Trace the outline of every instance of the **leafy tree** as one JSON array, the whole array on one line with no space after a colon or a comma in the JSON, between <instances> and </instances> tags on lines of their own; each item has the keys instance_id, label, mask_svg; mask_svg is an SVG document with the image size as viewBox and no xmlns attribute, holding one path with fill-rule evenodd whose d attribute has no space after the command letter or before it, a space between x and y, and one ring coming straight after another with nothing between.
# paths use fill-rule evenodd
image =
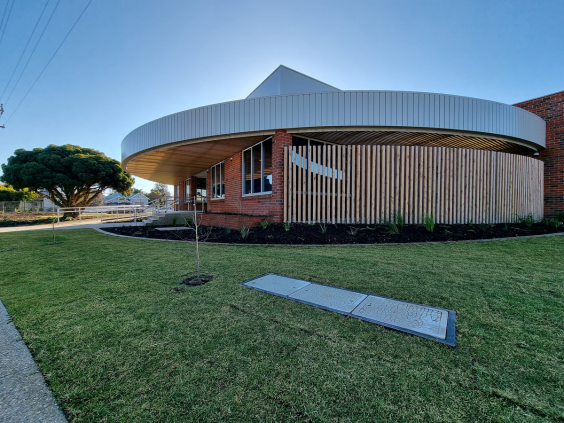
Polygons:
<instances>
[{"instance_id":1,"label":"leafy tree","mask_svg":"<svg viewBox=\"0 0 564 423\"><path fill-rule=\"evenodd\" d=\"M161 196L171 196L171 194L168 188L168 185L161 183L156 183L151 191L151 192L155 191L156 192Z\"/></svg>"},{"instance_id":2,"label":"leafy tree","mask_svg":"<svg viewBox=\"0 0 564 423\"><path fill-rule=\"evenodd\" d=\"M132 190L132 194L144 194L142 195L148 196L148 193L147 193L141 189L137 188L133 188Z\"/></svg>"},{"instance_id":3,"label":"leafy tree","mask_svg":"<svg viewBox=\"0 0 564 423\"><path fill-rule=\"evenodd\" d=\"M9 157L7 164L2 164L3 175L0 180L11 185L17 190L28 189L35 192L44 191L48 194L42 194L60 207L84 207L88 206L103 194L104 189L112 189L124 193L129 192L134 182L130 174L123 170L119 162L96 150L68 144L63 146L50 145L45 148L36 148L31 151L20 149L16 150L13 156Z\"/></svg>"},{"instance_id":4,"label":"leafy tree","mask_svg":"<svg viewBox=\"0 0 564 423\"><path fill-rule=\"evenodd\" d=\"M0 184L0 201L31 201L36 200L41 198L40 194L31 191L27 188L20 190L15 190L12 186Z\"/></svg>"},{"instance_id":5,"label":"leafy tree","mask_svg":"<svg viewBox=\"0 0 564 423\"><path fill-rule=\"evenodd\" d=\"M149 198L149 201L153 201L158 199L162 197L162 195L157 191L153 189L152 189L150 193L146 196Z\"/></svg>"}]
</instances>

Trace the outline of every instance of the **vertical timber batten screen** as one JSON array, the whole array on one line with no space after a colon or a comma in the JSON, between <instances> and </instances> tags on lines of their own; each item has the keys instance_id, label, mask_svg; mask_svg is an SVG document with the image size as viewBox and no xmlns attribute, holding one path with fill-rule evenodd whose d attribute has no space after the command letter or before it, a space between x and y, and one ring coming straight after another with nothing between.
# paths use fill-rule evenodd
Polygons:
<instances>
[{"instance_id":1,"label":"vertical timber batten screen","mask_svg":"<svg viewBox=\"0 0 564 423\"><path fill-rule=\"evenodd\" d=\"M432 215L437 223L450 224L515 222L517 218L532 213L537 220L543 217L543 204L544 170L542 161L518 155L491 151L435 147L401 146L358 146L324 145L308 147L286 147L284 155L285 164L284 185L285 192L284 209L285 221L305 223L336 223L371 224L393 221L395 213L400 212L408 224L420 224L424 215Z\"/></svg>"}]
</instances>

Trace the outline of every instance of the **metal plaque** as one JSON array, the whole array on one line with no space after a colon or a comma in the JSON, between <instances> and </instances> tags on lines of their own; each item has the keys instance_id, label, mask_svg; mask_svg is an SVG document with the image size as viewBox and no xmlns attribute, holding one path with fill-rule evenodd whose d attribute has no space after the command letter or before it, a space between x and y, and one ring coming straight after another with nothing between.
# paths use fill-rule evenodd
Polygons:
<instances>
[{"instance_id":1,"label":"metal plaque","mask_svg":"<svg viewBox=\"0 0 564 423\"><path fill-rule=\"evenodd\" d=\"M373 323L422 337L428 338L454 347L456 342L456 311L443 309L364 293L287 277L270 273L241 283L241 285L285 298Z\"/></svg>"},{"instance_id":2,"label":"metal plaque","mask_svg":"<svg viewBox=\"0 0 564 423\"><path fill-rule=\"evenodd\" d=\"M310 284L288 296L288 298L292 299L322 308L344 314L348 314L368 296L365 294L356 292L329 286L317 284Z\"/></svg>"},{"instance_id":3,"label":"metal plaque","mask_svg":"<svg viewBox=\"0 0 564 423\"><path fill-rule=\"evenodd\" d=\"M447 310L434 308L432 307L375 296L368 296L351 314L351 316L372 322L394 327L400 329L404 329L441 339L446 339L447 326L449 314Z\"/></svg>"},{"instance_id":4,"label":"metal plaque","mask_svg":"<svg viewBox=\"0 0 564 423\"><path fill-rule=\"evenodd\" d=\"M305 281L273 274L267 274L244 283L245 286L281 296L287 296L311 284L309 282Z\"/></svg>"}]
</instances>

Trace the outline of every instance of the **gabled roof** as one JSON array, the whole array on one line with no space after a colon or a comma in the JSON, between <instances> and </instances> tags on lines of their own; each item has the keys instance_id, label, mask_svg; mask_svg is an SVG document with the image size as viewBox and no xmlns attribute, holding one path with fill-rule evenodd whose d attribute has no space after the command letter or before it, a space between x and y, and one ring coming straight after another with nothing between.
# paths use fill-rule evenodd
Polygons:
<instances>
[{"instance_id":1,"label":"gabled roof","mask_svg":"<svg viewBox=\"0 0 564 423\"><path fill-rule=\"evenodd\" d=\"M149 198L145 195L141 193L135 193L127 197L126 198L130 199L137 196L141 196L147 198L147 199Z\"/></svg>"},{"instance_id":2,"label":"gabled roof","mask_svg":"<svg viewBox=\"0 0 564 423\"><path fill-rule=\"evenodd\" d=\"M339 89L282 65L281 65L260 84L247 98L263 97L267 96L316 92L339 91Z\"/></svg>"},{"instance_id":3,"label":"gabled roof","mask_svg":"<svg viewBox=\"0 0 564 423\"><path fill-rule=\"evenodd\" d=\"M118 197L124 197L123 194L118 193L114 193L104 197L104 199L109 200L107 199L112 199Z\"/></svg>"}]
</instances>

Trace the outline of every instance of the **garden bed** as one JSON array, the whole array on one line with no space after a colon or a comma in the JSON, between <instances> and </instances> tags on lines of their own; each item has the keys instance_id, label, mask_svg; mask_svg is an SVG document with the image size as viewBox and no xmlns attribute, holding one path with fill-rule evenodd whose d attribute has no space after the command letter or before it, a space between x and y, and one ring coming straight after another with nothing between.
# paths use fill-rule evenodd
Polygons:
<instances>
[{"instance_id":1,"label":"garden bed","mask_svg":"<svg viewBox=\"0 0 564 423\"><path fill-rule=\"evenodd\" d=\"M56 221L57 213L49 212L7 212L0 215L0 227L24 226L29 225L43 224L52 223L54 218Z\"/></svg>"},{"instance_id":2,"label":"garden bed","mask_svg":"<svg viewBox=\"0 0 564 423\"><path fill-rule=\"evenodd\" d=\"M292 224L288 227L282 223L270 224L266 227L251 228L247 236L243 237L240 231L214 227L202 227L201 233L208 234L207 242L212 242L234 244L287 244L291 245L326 244L369 244L392 243L435 242L473 240L496 238L506 238L564 232L564 226L555 227L554 220L552 225L545 222L540 222L529 224L522 223L481 225L476 224L436 225L433 231L428 231L423 225L406 225L398 228L399 233L391 233L395 228L385 225L315 224ZM103 228L104 231L116 234L143 238L194 241L194 231L178 230L161 231L154 226L122 227Z\"/></svg>"}]
</instances>

